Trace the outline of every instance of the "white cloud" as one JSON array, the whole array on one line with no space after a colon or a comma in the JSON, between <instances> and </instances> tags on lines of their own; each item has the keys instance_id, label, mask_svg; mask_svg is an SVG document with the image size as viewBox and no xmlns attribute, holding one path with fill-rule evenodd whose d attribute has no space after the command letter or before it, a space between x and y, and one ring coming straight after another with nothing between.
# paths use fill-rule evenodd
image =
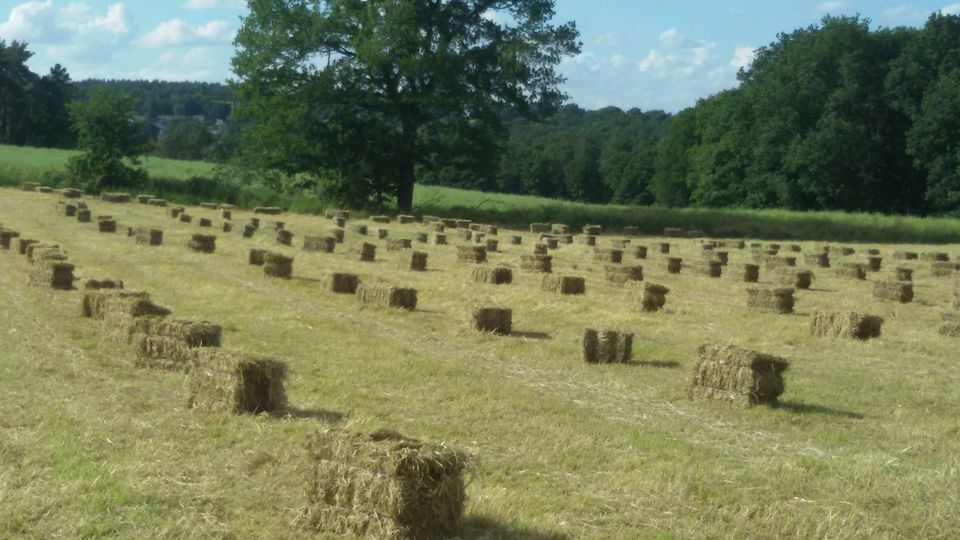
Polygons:
<instances>
[{"instance_id":1,"label":"white cloud","mask_svg":"<svg viewBox=\"0 0 960 540\"><path fill-rule=\"evenodd\" d=\"M218 47L201 46L187 49L178 49L177 52L167 51L161 54L153 65L138 70L131 75L136 78L152 80L182 81L186 80L201 81L221 81L227 78L229 69L229 64L225 62Z\"/></svg>"},{"instance_id":2,"label":"white cloud","mask_svg":"<svg viewBox=\"0 0 960 540\"><path fill-rule=\"evenodd\" d=\"M955 3L946 6L941 10L943 14L950 15L960 15L960 3Z\"/></svg>"},{"instance_id":3,"label":"white cloud","mask_svg":"<svg viewBox=\"0 0 960 540\"><path fill-rule=\"evenodd\" d=\"M818 3L816 6L817 13L826 14L836 14L844 12L850 9L850 6L848 2L844 0L829 0Z\"/></svg>"},{"instance_id":4,"label":"white cloud","mask_svg":"<svg viewBox=\"0 0 960 540\"><path fill-rule=\"evenodd\" d=\"M7 21L0 23L0 37L5 38L23 40L33 40L47 33L48 29L53 25L55 14L51 0L47 0L43 2L28 2L15 6L11 11Z\"/></svg>"},{"instance_id":5,"label":"white cloud","mask_svg":"<svg viewBox=\"0 0 960 540\"><path fill-rule=\"evenodd\" d=\"M661 46L671 48L677 48L682 47L686 44L686 39L676 28L672 28L661 33L659 37L659 42Z\"/></svg>"},{"instance_id":6,"label":"white cloud","mask_svg":"<svg viewBox=\"0 0 960 540\"><path fill-rule=\"evenodd\" d=\"M622 43L623 39L621 35L617 33L605 33L594 38L591 42L592 44L601 46L614 47L619 45Z\"/></svg>"},{"instance_id":7,"label":"white cloud","mask_svg":"<svg viewBox=\"0 0 960 540\"><path fill-rule=\"evenodd\" d=\"M227 44L233 39L229 24L222 21L215 20L198 27L193 26L180 19L173 19L161 23L154 29L137 40L137 44L143 47L154 47L209 44Z\"/></svg>"},{"instance_id":8,"label":"white cloud","mask_svg":"<svg viewBox=\"0 0 960 540\"><path fill-rule=\"evenodd\" d=\"M626 59L624 55L620 54L616 54L610 58L610 64L615 67L622 67L626 63Z\"/></svg>"},{"instance_id":9,"label":"white cloud","mask_svg":"<svg viewBox=\"0 0 960 540\"><path fill-rule=\"evenodd\" d=\"M756 51L753 47L737 46L734 50L734 54L729 64L730 67L737 69L746 69L751 64L755 57Z\"/></svg>"},{"instance_id":10,"label":"white cloud","mask_svg":"<svg viewBox=\"0 0 960 540\"><path fill-rule=\"evenodd\" d=\"M645 58L636 64L640 73L649 73L658 78L677 77L688 77L694 74L711 61L716 44L711 42L691 40L682 34L674 27L660 34L659 39L660 48L650 50Z\"/></svg>"},{"instance_id":11,"label":"white cloud","mask_svg":"<svg viewBox=\"0 0 960 540\"><path fill-rule=\"evenodd\" d=\"M217 0L188 0L182 5L186 9L193 10L197 10L212 9L217 6Z\"/></svg>"},{"instance_id":12,"label":"white cloud","mask_svg":"<svg viewBox=\"0 0 960 540\"><path fill-rule=\"evenodd\" d=\"M6 21L0 23L0 39L28 41L33 52L37 53L37 58L47 58L54 62L67 63L69 67L107 62L113 59L115 53L126 45L130 33L126 6L122 3L114 3L103 11L99 11L82 2L70 3L62 7L56 6L53 0L24 2L12 8Z\"/></svg>"}]
</instances>

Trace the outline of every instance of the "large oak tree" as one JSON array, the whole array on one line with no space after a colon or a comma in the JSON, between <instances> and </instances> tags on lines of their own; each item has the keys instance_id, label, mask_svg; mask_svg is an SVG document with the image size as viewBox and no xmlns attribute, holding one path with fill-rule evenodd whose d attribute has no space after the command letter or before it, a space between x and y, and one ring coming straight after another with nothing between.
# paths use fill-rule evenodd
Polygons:
<instances>
[{"instance_id":1,"label":"large oak tree","mask_svg":"<svg viewBox=\"0 0 960 540\"><path fill-rule=\"evenodd\" d=\"M492 133L482 125L497 125L499 112L508 106L526 114L557 109L565 97L558 87L564 80L555 69L564 56L579 53L578 33L573 23L553 24L554 0L253 0L236 39L237 51L232 65L237 78L238 113L251 121L249 153L259 165L296 173L333 170L370 190L396 196L398 209L411 210L417 164L426 163L440 141L436 133Z\"/></svg>"}]
</instances>

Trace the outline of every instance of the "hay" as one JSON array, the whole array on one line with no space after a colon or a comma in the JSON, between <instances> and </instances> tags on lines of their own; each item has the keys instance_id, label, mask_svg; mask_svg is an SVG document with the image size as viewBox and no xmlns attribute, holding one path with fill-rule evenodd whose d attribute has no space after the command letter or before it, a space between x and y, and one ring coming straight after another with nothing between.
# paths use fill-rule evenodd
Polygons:
<instances>
[{"instance_id":1,"label":"hay","mask_svg":"<svg viewBox=\"0 0 960 540\"><path fill-rule=\"evenodd\" d=\"M897 281L888 281L884 280L875 282L873 288L873 297L879 300L892 301L902 303L908 303L912 301L914 297L913 285L909 282Z\"/></svg>"},{"instance_id":2,"label":"hay","mask_svg":"<svg viewBox=\"0 0 960 540\"><path fill-rule=\"evenodd\" d=\"M675 228L665 228L662 235L671 238L679 238L686 237L686 233L683 229Z\"/></svg>"},{"instance_id":3,"label":"hay","mask_svg":"<svg viewBox=\"0 0 960 540\"><path fill-rule=\"evenodd\" d=\"M793 288L779 288L775 289L759 288L751 288L747 290L747 299L746 303L747 307L755 311L770 312L780 314L786 314L793 313L795 301Z\"/></svg>"},{"instance_id":4,"label":"hay","mask_svg":"<svg viewBox=\"0 0 960 540\"><path fill-rule=\"evenodd\" d=\"M19 238L20 232L9 229L4 228L0 228L0 248L7 250L11 250L11 243L13 239Z\"/></svg>"},{"instance_id":5,"label":"hay","mask_svg":"<svg viewBox=\"0 0 960 540\"><path fill-rule=\"evenodd\" d=\"M227 220L231 220L232 218L232 210L221 210L221 215L222 219Z\"/></svg>"},{"instance_id":6,"label":"hay","mask_svg":"<svg viewBox=\"0 0 960 540\"><path fill-rule=\"evenodd\" d=\"M872 256L867 258L867 270L871 272L880 272L882 265L882 257Z\"/></svg>"},{"instance_id":7,"label":"hay","mask_svg":"<svg viewBox=\"0 0 960 540\"><path fill-rule=\"evenodd\" d=\"M744 406L767 405L774 405L785 390L783 374L789 367L787 359L759 353L737 346L720 347L704 344L699 347L698 352L699 358L694 368L693 375L688 393L689 398L695 400L714 400L725 401Z\"/></svg>"},{"instance_id":8,"label":"hay","mask_svg":"<svg viewBox=\"0 0 960 540\"><path fill-rule=\"evenodd\" d=\"M712 254L713 260L720 262L721 266L725 266L729 264L729 253L726 251L714 251Z\"/></svg>"},{"instance_id":9,"label":"hay","mask_svg":"<svg viewBox=\"0 0 960 540\"><path fill-rule=\"evenodd\" d=\"M435 245L447 245L447 238L446 234L442 233L433 233L431 236L431 243Z\"/></svg>"},{"instance_id":10,"label":"hay","mask_svg":"<svg viewBox=\"0 0 960 540\"><path fill-rule=\"evenodd\" d=\"M85 289L81 301L81 316L101 321L107 319L109 315L115 314L133 318L151 316L164 317L170 314L170 310L154 304L146 292L130 291L115 289Z\"/></svg>"},{"instance_id":11,"label":"hay","mask_svg":"<svg viewBox=\"0 0 960 540\"><path fill-rule=\"evenodd\" d=\"M264 253L264 267L263 269L265 277L274 278L291 279L293 271L293 264L294 258L271 252Z\"/></svg>"},{"instance_id":12,"label":"hay","mask_svg":"<svg viewBox=\"0 0 960 540\"><path fill-rule=\"evenodd\" d=\"M144 317L136 320L133 326L130 340L136 355L135 366L140 367L170 370L184 370L188 368L193 357L192 350L203 347L220 347L222 342L222 327L205 321L197 321L186 319L171 319L151 317Z\"/></svg>"},{"instance_id":13,"label":"hay","mask_svg":"<svg viewBox=\"0 0 960 540\"><path fill-rule=\"evenodd\" d=\"M31 268L30 273L30 284L34 286L47 287L58 290L73 290L74 277L73 272L76 266L66 262L48 259L40 261Z\"/></svg>"},{"instance_id":14,"label":"hay","mask_svg":"<svg viewBox=\"0 0 960 540\"><path fill-rule=\"evenodd\" d=\"M205 253L209 254L214 252L216 248L216 241L217 237L213 235L193 234L187 245L188 248L195 252Z\"/></svg>"},{"instance_id":15,"label":"hay","mask_svg":"<svg viewBox=\"0 0 960 540\"><path fill-rule=\"evenodd\" d=\"M379 228L381 229L377 229L377 238L383 240L381 239L386 239L389 235L389 230L387 229Z\"/></svg>"},{"instance_id":16,"label":"hay","mask_svg":"<svg viewBox=\"0 0 960 540\"><path fill-rule=\"evenodd\" d=\"M504 307L480 307L472 310L471 317L473 329L482 332L487 332L506 335L512 333L512 310Z\"/></svg>"},{"instance_id":17,"label":"hay","mask_svg":"<svg viewBox=\"0 0 960 540\"><path fill-rule=\"evenodd\" d=\"M338 228L332 228L328 230L328 235L334 238L337 243L343 243L345 236L345 230Z\"/></svg>"},{"instance_id":18,"label":"hay","mask_svg":"<svg viewBox=\"0 0 960 540\"><path fill-rule=\"evenodd\" d=\"M358 287L356 292L358 300L361 304L385 307L399 308L411 311L415 310L417 305L417 290L412 288L404 288L372 285L368 285L361 283Z\"/></svg>"},{"instance_id":19,"label":"hay","mask_svg":"<svg viewBox=\"0 0 960 540\"><path fill-rule=\"evenodd\" d=\"M412 241L409 239L391 239L387 241L387 251L400 251L412 248Z\"/></svg>"},{"instance_id":20,"label":"hay","mask_svg":"<svg viewBox=\"0 0 960 540\"><path fill-rule=\"evenodd\" d=\"M718 278L722 277L723 265L721 261L711 260L699 261L694 264L694 273L700 275L712 278Z\"/></svg>"},{"instance_id":21,"label":"hay","mask_svg":"<svg viewBox=\"0 0 960 540\"><path fill-rule=\"evenodd\" d=\"M168 205L168 201L164 199L157 198L153 198L148 201L148 205L151 206L161 207L165 207Z\"/></svg>"},{"instance_id":22,"label":"hay","mask_svg":"<svg viewBox=\"0 0 960 540\"><path fill-rule=\"evenodd\" d=\"M623 255L623 251L618 249L609 249L595 248L593 251L593 260L597 262L618 264L622 262Z\"/></svg>"},{"instance_id":23,"label":"hay","mask_svg":"<svg viewBox=\"0 0 960 540\"><path fill-rule=\"evenodd\" d=\"M22 191L29 192L37 192L38 188L39 188L39 184L35 183L23 183L22 186Z\"/></svg>"},{"instance_id":24,"label":"hay","mask_svg":"<svg viewBox=\"0 0 960 540\"><path fill-rule=\"evenodd\" d=\"M428 253L419 251L415 251L411 253L410 264L409 268L414 271L427 271Z\"/></svg>"},{"instance_id":25,"label":"hay","mask_svg":"<svg viewBox=\"0 0 960 540\"><path fill-rule=\"evenodd\" d=\"M258 228L251 224L245 224L241 232L241 233L244 238L252 238Z\"/></svg>"},{"instance_id":26,"label":"hay","mask_svg":"<svg viewBox=\"0 0 960 540\"><path fill-rule=\"evenodd\" d=\"M923 252L920 256L920 260L926 262L948 262L950 259L948 254L943 252Z\"/></svg>"},{"instance_id":27,"label":"hay","mask_svg":"<svg viewBox=\"0 0 960 540\"><path fill-rule=\"evenodd\" d=\"M939 261L931 263L931 275L935 277L949 277L953 275L956 269L956 265L951 262L941 262Z\"/></svg>"},{"instance_id":28,"label":"hay","mask_svg":"<svg viewBox=\"0 0 960 540\"><path fill-rule=\"evenodd\" d=\"M282 245L291 246L294 234L287 230L281 229L277 231L276 240L277 243Z\"/></svg>"},{"instance_id":29,"label":"hay","mask_svg":"<svg viewBox=\"0 0 960 540\"><path fill-rule=\"evenodd\" d=\"M539 234L542 233L551 233L551 225L546 223L532 223L528 226L531 233Z\"/></svg>"},{"instance_id":30,"label":"hay","mask_svg":"<svg viewBox=\"0 0 960 540\"><path fill-rule=\"evenodd\" d=\"M860 263L845 262L838 268L835 271L838 276L860 280L866 280L866 266Z\"/></svg>"},{"instance_id":31,"label":"hay","mask_svg":"<svg viewBox=\"0 0 960 540\"><path fill-rule=\"evenodd\" d=\"M209 202L201 202L200 205L201 208L211 210L217 210L219 205L217 203Z\"/></svg>"},{"instance_id":32,"label":"hay","mask_svg":"<svg viewBox=\"0 0 960 540\"><path fill-rule=\"evenodd\" d=\"M372 216L369 218L371 222L382 224L388 224L393 220L389 216L381 215L376 216Z\"/></svg>"},{"instance_id":33,"label":"hay","mask_svg":"<svg viewBox=\"0 0 960 540\"><path fill-rule=\"evenodd\" d=\"M192 219L193 220L192 216L184 212L179 214L178 218L179 222L184 223L192 223Z\"/></svg>"},{"instance_id":34,"label":"hay","mask_svg":"<svg viewBox=\"0 0 960 540\"><path fill-rule=\"evenodd\" d=\"M809 253L804 255L804 262L807 266L811 266L821 268L830 268L830 261L829 254L825 252L820 253Z\"/></svg>"},{"instance_id":35,"label":"hay","mask_svg":"<svg viewBox=\"0 0 960 540\"><path fill-rule=\"evenodd\" d=\"M591 364L608 363L628 363L632 357L632 347L634 334L612 330L600 330L586 329L584 333L582 356L584 361Z\"/></svg>"},{"instance_id":36,"label":"hay","mask_svg":"<svg viewBox=\"0 0 960 540\"><path fill-rule=\"evenodd\" d=\"M570 226L563 224L552 224L550 230L551 234L564 235L570 234Z\"/></svg>"},{"instance_id":37,"label":"hay","mask_svg":"<svg viewBox=\"0 0 960 540\"><path fill-rule=\"evenodd\" d=\"M689 238L696 238L705 236L706 234L704 231L700 230L690 230L686 232L686 236Z\"/></svg>"},{"instance_id":38,"label":"hay","mask_svg":"<svg viewBox=\"0 0 960 540\"><path fill-rule=\"evenodd\" d=\"M256 214L269 215L279 215L282 213L282 209L275 207L255 207L253 211L255 215Z\"/></svg>"},{"instance_id":39,"label":"hay","mask_svg":"<svg viewBox=\"0 0 960 540\"><path fill-rule=\"evenodd\" d=\"M128 203L131 201L131 197L129 193L113 192L114 193L106 192L101 194L101 198L104 202L115 203Z\"/></svg>"},{"instance_id":40,"label":"hay","mask_svg":"<svg viewBox=\"0 0 960 540\"><path fill-rule=\"evenodd\" d=\"M499 241L495 239L488 239L484 241L484 246L487 252L494 252L494 253L499 251Z\"/></svg>"},{"instance_id":41,"label":"hay","mask_svg":"<svg viewBox=\"0 0 960 540\"><path fill-rule=\"evenodd\" d=\"M354 246L352 250L354 256L363 262L374 262L376 255L376 245L368 243L361 243Z\"/></svg>"},{"instance_id":42,"label":"hay","mask_svg":"<svg viewBox=\"0 0 960 540\"><path fill-rule=\"evenodd\" d=\"M602 229L601 225L585 225L582 229L582 234L588 236L597 236L601 235Z\"/></svg>"},{"instance_id":43,"label":"hay","mask_svg":"<svg viewBox=\"0 0 960 540\"><path fill-rule=\"evenodd\" d=\"M71 204L63 204L63 213L65 217L75 217L78 210L78 206Z\"/></svg>"},{"instance_id":44,"label":"hay","mask_svg":"<svg viewBox=\"0 0 960 540\"><path fill-rule=\"evenodd\" d=\"M774 255L765 255L763 258L764 265L766 269L780 269L788 267L795 267L797 261L796 257L782 257Z\"/></svg>"},{"instance_id":45,"label":"hay","mask_svg":"<svg viewBox=\"0 0 960 540\"><path fill-rule=\"evenodd\" d=\"M883 317L862 314L854 312L827 312L817 311L812 318L810 327L811 335L818 337L843 338L848 339L866 340L880 336L883 322Z\"/></svg>"},{"instance_id":46,"label":"hay","mask_svg":"<svg viewBox=\"0 0 960 540\"><path fill-rule=\"evenodd\" d=\"M443 233L446 229L446 225L445 225L441 222L435 222L430 224L430 228L432 232L434 232Z\"/></svg>"},{"instance_id":47,"label":"hay","mask_svg":"<svg viewBox=\"0 0 960 540\"><path fill-rule=\"evenodd\" d=\"M552 256L546 255L534 254L532 255L521 255L521 263L520 268L522 272L545 273L552 273Z\"/></svg>"},{"instance_id":48,"label":"hay","mask_svg":"<svg viewBox=\"0 0 960 540\"><path fill-rule=\"evenodd\" d=\"M254 248L249 249L248 262L251 265L259 266L265 264L265 256L268 250L264 249Z\"/></svg>"},{"instance_id":49,"label":"hay","mask_svg":"<svg viewBox=\"0 0 960 540\"><path fill-rule=\"evenodd\" d=\"M779 281L781 285L799 290L808 290L811 288L813 280L813 273L808 270L793 270L791 271L781 271L779 275Z\"/></svg>"},{"instance_id":50,"label":"hay","mask_svg":"<svg viewBox=\"0 0 960 540\"><path fill-rule=\"evenodd\" d=\"M479 266L472 269L472 278L474 282L497 285L511 284L514 276L511 268L500 266L495 267Z\"/></svg>"},{"instance_id":51,"label":"hay","mask_svg":"<svg viewBox=\"0 0 960 540\"><path fill-rule=\"evenodd\" d=\"M168 216L174 219L180 218L178 217L185 212L185 208L181 207L170 207L167 212Z\"/></svg>"},{"instance_id":52,"label":"hay","mask_svg":"<svg viewBox=\"0 0 960 540\"><path fill-rule=\"evenodd\" d=\"M664 306L666 302L666 296L671 290L664 286L651 283L644 283L633 303L636 310L648 313L660 311Z\"/></svg>"},{"instance_id":53,"label":"hay","mask_svg":"<svg viewBox=\"0 0 960 540\"><path fill-rule=\"evenodd\" d=\"M78 198L82 197L83 193L82 191L72 188L65 188L61 190L61 196L65 198Z\"/></svg>"},{"instance_id":54,"label":"hay","mask_svg":"<svg viewBox=\"0 0 960 540\"><path fill-rule=\"evenodd\" d=\"M614 284L622 285L630 281L644 281L643 266L635 265L622 266L608 265L604 267L607 281Z\"/></svg>"},{"instance_id":55,"label":"hay","mask_svg":"<svg viewBox=\"0 0 960 540\"><path fill-rule=\"evenodd\" d=\"M364 236L368 234L368 229L367 225L363 224L356 224L350 227L351 231L357 234Z\"/></svg>"},{"instance_id":56,"label":"hay","mask_svg":"<svg viewBox=\"0 0 960 540\"><path fill-rule=\"evenodd\" d=\"M163 231L158 229L141 228L143 227L134 229L135 242L142 245L157 246L161 245L163 240Z\"/></svg>"},{"instance_id":57,"label":"hay","mask_svg":"<svg viewBox=\"0 0 960 540\"><path fill-rule=\"evenodd\" d=\"M548 254L549 250L547 245L538 243L534 245L533 250L533 255L542 255L544 256Z\"/></svg>"},{"instance_id":58,"label":"hay","mask_svg":"<svg viewBox=\"0 0 960 540\"><path fill-rule=\"evenodd\" d=\"M728 268L726 274L738 282L755 283L759 281L760 267L756 264L740 264Z\"/></svg>"},{"instance_id":59,"label":"hay","mask_svg":"<svg viewBox=\"0 0 960 540\"><path fill-rule=\"evenodd\" d=\"M639 236L640 232L639 227L633 226L628 226L623 228L622 234L628 236Z\"/></svg>"},{"instance_id":60,"label":"hay","mask_svg":"<svg viewBox=\"0 0 960 540\"><path fill-rule=\"evenodd\" d=\"M356 294L360 282L359 278L356 274L344 273L334 273L331 275L330 286L330 291L339 294Z\"/></svg>"},{"instance_id":61,"label":"hay","mask_svg":"<svg viewBox=\"0 0 960 540\"><path fill-rule=\"evenodd\" d=\"M457 536L466 500L463 475L466 468L466 460L464 456L441 445L428 445L385 430L369 434L333 430L309 435L307 443L307 460L310 468L307 491L308 506L299 521L305 527L340 536L387 539L410 539L451 538Z\"/></svg>"},{"instance_id":62,"label":"hay","mask_svg":"<svg viewBox=\"0 0 960 540\"><path fill-rule=\"evenodd\" d=\"M484 263L487 259L487 252L485 247L479 246L458 246L457 259L458 262L474 263Z\"/></svg>"},{"instance_id":63,"label":"hay","mask_svg":"<svg viewBox=\"0 0 960 540\"><path fill-rule=\"evenodd\" d=\"M199 217L198 225L201 227L205 227L207 228L212 227L213 224L211 219L201 217L200 219Z\"/></svg>"},{"instance_id":64,"label":"hay","mask_svg":"<svg viewBox=\"0 0 960 540\"><path fill-rule=\"evenodd\" d=\"M82 283L81 288L85 290L108 290L123 289L124 285L122 280L117 280L107 279L103 280L85 279Z\"/></svg>"},{"instance_id":65,"label":"hay","mask_svg":"<svg viewBox=\"0 0 960 540\"><path fill-rule=\"evenodd\" d=\"M541 290L560 295L581 295L585 294L586 284L584 277L554 275L545 275L541 283Z\"/></svg>"},{"instance_id":66,"label":"hay","mask_svg":"<svg viewBox=\"0 0 960 540\"><path fill-rule=\"evenodd\" d=\"M467 229L457 229L456 234L458 239L464 241L468 241L472 240L474 232Z\"/></svg>"},{"instance_id":67,"label":"hay","mask_svg":"<svg viewBox=\"0 0 960 540\"><path fill-rule=\"evenodd\" d=\"M855 249L851 247L842 247L841 250L841 254L844 256L848 256L852 255L856 253Z\"/></svg>"},{"instance_id":68,"label":"hay","mask_svg":"<svg viewBox=\"0 0 960 540\"><path fill-rule=\"evenodd\" d=\"M59 246L55 244L42 243L38 243L27 246L27 257L30 262L37 264L47 261L53 261L58 262L66 261L68 258L66 254L60 250Z\"/></svg>"},{"instance_id":69,"label":"hay","mask_svg":"<svg viewBox=\"0 0 960 540\"><path fill-rule=\"evenodd\" d=\"M228 222L224 222L221 227L222 232L227 233L228 233L232 232L233 228L233 224Z\"/></svg>"},{"instance_id":70,"label":"hay","mask_svg":"<svg viewBox=\"0 0 960 540\"><path fill-rule=\"evenodd\" d=\"M79 223L90 223L92 220L92 212L88 209L78 209L76 216Z\"/></svg>"},{"instance_id":71,"label":"hay","mask_svg":"<svg viewBox=\"0 0 960 540\"><path fill-rule=\"evenodd\" d=\"M573 235L567 234L563 234L559 235L555 236L558 244L564 244L569 245L573 244Z\"/></svg>"},{"instance_id":72,"label":"hay","mask_svg":"<svg viewBox=\"0 0 960 540\"><path fill-rule=\"evenodd\" d=\"M671 244L669 243L659 243L658 245L658 249L661 254L669 254L670 252Z\"/></svg>"},{"instance_id":73,"label":"hay","mask_svg":"<svg viewBox=\"0 0 960 540\"><path fill-rule=\"evenodd\" d=\"M555 238L545 238L547 239L542 239L546 244L547 248L551 250L555 250L559 248L559 243L557 239Z\"/></svg>"},{"instance_id":74,"label":"hay","mask_svg":"<svg viewBox=\"0 0 960 540\"><path fill-rule=\"evenodd\" d=\"M414 234L414 241L420 244L425 244L429 243L429 234L424 232L418 232Z\"/></svg>"},{"instance_id":75,"label":"hay","mask_svg":"<svg viewBox=\"0 0 960 540\"><path fill-rule=\"evenodd\" d=\"M916 252L904 251L895 251L893 254L893 258L896 260L917 260L919 256Z\"/></svg>"},{"instance_id":76,"label":"hay","mask_svg":"<svg viewBox=\"0 0 960 540\"><path fill-rule=\"evenodd\" d=\"M510 244L513 245L522 245L523 240L522 236L516 235L511 235L509 239Z\"/></svg>"},{"instance_id":77,"label":"hay","mask_svg":"<svg viewBox=\"0 0 960 540\"><path fill-rule=\"evenodd\" d=\"M35 240L22 238L18 238L17 243L17 250L19 254L23 255L27 255L27 251L30 246L39 242Z\"/></svg>"},{"instance_id":78,"label":"hay","mask_svg":"<svg viewBox=\"0 0 960 540\"><path fill-rule=\"evenodd\" d=\"M671 274L679 274L682 269L682 258L670 257L665 259L665 264L664 266L666 271Z\"/></svg>"},{"instance_id":79,"label":"hay","mask_svg":"<svg viewBox=\"0 0 960 540\"><path fill-rule=\"evenodd\" d=\"M469 220L458 219L454 221L454 226L457 228L461 228L466 229L471 227L472 223L470 220Z\"/></svg>"},{"instance_id":80,"label":"hay","mask_svg":"<svg viewBox=\"0 0 960 540\"><path fill-rule=\"evenodd\" d=\"M336 244L336 239L332 237L310 236L304 236L304 240L302 250L308 252L334 253Z\"/></svg>"},{"instance_id":81,"label":"hay","mask_svg":"<svg viewBox=\"0 0 960 540\"><path fill-rule=\"evenodd\" d=\"M911 282L913 275L913 269L900 267L895 267L892 272L893 279L897 281L904 281Z\"/></svg>"},{"instance_id":82,"label":"hay","mask_svg":"<svg viewBox=\"0 0 960 540\"><path fill-rule=\"evenodd\" d=\"M636 245L631 247L631 253L634 258L639 259L646 259L648 255L648 249L646 246Z\"/></svg>"},{"instance_id":83,"label":"hay","mask_svg":"<svg viewBox=\"0 0 960 540\"><path fill-rule=\"evenodd\" d=\"M287 404L284 382L287 375L286 365L276 360L256 357L243 352L211 347L203 347L193 351L189 367L189 392L188 407L206 412L242 414L281 411Z\"/></svg>"}]
</instances>

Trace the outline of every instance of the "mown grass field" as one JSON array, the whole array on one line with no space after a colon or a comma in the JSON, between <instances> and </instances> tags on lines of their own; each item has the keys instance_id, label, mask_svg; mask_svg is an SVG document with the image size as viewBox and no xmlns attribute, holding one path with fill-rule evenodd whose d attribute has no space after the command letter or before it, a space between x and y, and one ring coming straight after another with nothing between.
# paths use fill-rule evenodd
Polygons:
<instances>
[{"instance_id":1,"label":"mown grass field","mask_svg":"<svg viewBox=\"0 0 960 540\"><path fill-rule=\"evenodd\" d=\"M950 538L960 526L960 400L956 342L937 334L942 314L952 303L953 279L931 277L929 263L905 263L915 268L915 302L903 305L873 300L870 283L888 274L894 249L958 251L955 246L853 245L881 248L886 268L865 282L841 278L817 268L813 291L799 291L795 315L771 315L747 310L743 283L664 271L659 253L641 261L648 281L671 287L665 311L649 315L634 311L627 289L607 283L588 246L563 246L554 253L554 273L586 276L587 295L566 298L541 292L539 275L517 273L511 286L475 285L470 266L456 262L455 246L414 245L430 254L428 273L406 270L410 253L386 251L384 243L350 233L334 254L301 253L302 236L323 233L331 222L313 216L283 215L296 247L279 246L265 229L251 239L219 232L216 254L201 255L184 247L190 235L204 230L166 218L163 209L89 201L94 213L114 215L120 226L161 226L165 236L162 247L137 246L123 234L98 234L95 226L56 215L56 196L0 189L0 223L34 239L57 242L69 254L79 278L121 278L130 290L145 290L177 316L206 319L224 326L224 346L273 355L289 364L288 396L294 409L289 416L211 416L188 410L184 374L134 368L132 353L104 340L99 323L79 316L80 293L28 287L26 257L0 250L0 393L0 537L300 538L314 536L293 523L306 502L303 448L307 433L333 427L368 430L383 427L464 450L473 457L462 538L714 538L719 537ZM741 345L791 360L780 407L744 409L685 397L699 343ZM420 303L416 312L361 308L354 297L326 291L330 273L357 272L363 281L417 287ZM885 317L882 337L867 342L837 341L809 336L810 315L817 309L862 311ZM635 332L634 364L587 366L579 356L584 327L612 327ZM514 337L478 334L468 328L466 307L479 301L514 308ZM245 261L252 246L295 255L294 280L271 280ZM518 265L520 253L530 253L535 237L525 233L523 246L509 246L501 229L502 252L490 254L491 264ZM362 263L347 257L347 247L361 239L379 244L376 263ZM674 252L689 262L700 257L695 240L674 240ZM390 237L409 237L426 227L390 225ZM749 251L731 250L731 263L751 261ZM215 212L191 207L189 213L222 221ZM804 252L816 251L823 243L801 243ZM651 247L662 238L633 238Z\"/></svg>"}]
</instances>

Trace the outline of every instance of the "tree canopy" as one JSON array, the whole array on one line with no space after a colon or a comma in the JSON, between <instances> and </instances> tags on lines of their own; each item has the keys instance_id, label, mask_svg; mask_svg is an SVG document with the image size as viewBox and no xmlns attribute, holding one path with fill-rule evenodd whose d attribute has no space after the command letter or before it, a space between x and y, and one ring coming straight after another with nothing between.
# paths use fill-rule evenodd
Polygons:
<instances>
[{"instance_id":1,"label":"tree canopy","mask_svg":"<svg viewBox=\"0 0 960 540\"><path fill-rule=\"evenodd\" d=\"M527 115L557 110L565 98L558 88L563 81L555 68L564 56L579 53L578 33L573 23L553 25L554 0L252 0L236 39L238 49L233 63L240 116L252 120L250 154L261 165L294 173L333 170L350 182L366 184L374 194L395 196L399 209L410 210L416 169L438 155L439 142L459 137L480 143L444 149L444 162L450 162L450 152L495 148L488 138L496 134L500 111L507 106Z\"/></svg>"},{"instance_id":2,"label":"tree canopy","mask_svg":"<svg viewBox=\"0 0 960 540\"><path fill-rule=\"evenodd\" d=\"M70 114L72 128L76 134L78 146L82 153L69 159L67 167L76 182L98 191L108 187L135 187L148 176L139 159L145 150L145 135L140 126L132 121L133 98L126 94L99 89L94 91L87 101L70 103Z\"/></svg>"}]
</instances>

